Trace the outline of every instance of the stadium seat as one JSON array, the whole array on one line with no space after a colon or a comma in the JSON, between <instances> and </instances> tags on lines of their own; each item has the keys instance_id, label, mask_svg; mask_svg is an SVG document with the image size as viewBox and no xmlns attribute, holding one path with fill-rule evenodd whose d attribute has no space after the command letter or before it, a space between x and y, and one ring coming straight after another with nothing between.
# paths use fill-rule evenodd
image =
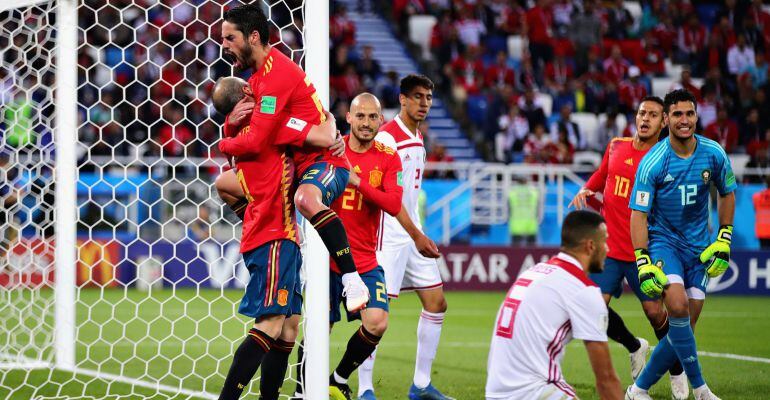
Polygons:
<instances>
[{"instance_id":1,"label":"stadium seat","mask_svg":"<svg viewBox=\"0 0 770 400\"><path fill-rule=\"evenodd\" d=\"M546 116L550 116L552 114L553 100L551 96L547 94L538 92L536 95L535 102L541 105Z\"/></svg>"},{"instance_id":2,"label":"stadium seat","mask_svg":"<svg viewBox=\"0 0 770 400\"><path fill-rule=\"evenodd\" d=\"M729 157L733 171L736 176L741 177L744 175L746 167L750 160L750 156L747 154L730 154Z\"/></svg>"},{"instance_id":3,"label":"stadium seat","mask_svg":"<svg viewBox=\"0 0 770 400\"><path fill-rule=\"evenodd\" d=\"M640 21L642 16L643 11L640 2L636 1L624 1L624 8L628 10L632 16L634 21Z\"/></svg>"},{"instance_id":4,"label":"stadium seat","mask_svg":"<svg viewBox=\"0 0 770 400\"><path fill-rule=\"evenodd\" d=\"M581 134L585 139L586 143L590 146L596 142L599 124L597 116L593 113L577 112L572 114L572 121L578 124Z\"/></svg>"},{"instance_id":5,"label":"stadium seat","mask_svg":"<svg viewBox=\"0 0 770 400\"><path fill-rule=\"evenodd\" d=\"M627 123L628 123L626 115L622 114L618 114L616 118L616 126L619 132L623 132L626 127ZM604 113L598 115L597 120L597 125L602 126L605 122L607 117L608 116Z\"/></svg>"},{"instance_id":6,"label":"stadium seat","mask_svg":"<svg viewBox=\"0 0 770 400\"><path fill-rule=\"evenodd\" d=\"M432 57L430 50L430 45L432 30L437 21L436 17L429 15L415 15L410 17L409 24L409 32L410 40L421 47L424 58L431 59Z\"/></svg>"},{"instance_id":7,"label":"stadium seat","mask_svg":"<svg viewBox=\"0 0 770 400\"><path fill-rule=\"evenodd\" d=\"M602 155L596 152L592 151L581 151L574 154L574 158L573 164L580 165L590 165L594 168L598 168L601 163L602 159Z\"/></svg>"},{"instance_id":8,"label":"stadium seat","mask_svg":"<svg viewBox=\"0 0 770 400\"><path fill-rule=\"evenodd\" d=\"M652 94L656 96L664 97L674 83L674 79L670 78L652 78Z\"/></svg>"},{"instance_id":9,"label":"stadium seat","mask_svg":"<svg viewBox=\"0 0 770 400\"><path fill-rule=\"evenodd\" d=\"M524 49L527 45L526 41L522 36L518 35L512 35L508 37L507 42L508 52L510 57L516 60L521 60L523 53Z\"/></svg>"}]
</instances>

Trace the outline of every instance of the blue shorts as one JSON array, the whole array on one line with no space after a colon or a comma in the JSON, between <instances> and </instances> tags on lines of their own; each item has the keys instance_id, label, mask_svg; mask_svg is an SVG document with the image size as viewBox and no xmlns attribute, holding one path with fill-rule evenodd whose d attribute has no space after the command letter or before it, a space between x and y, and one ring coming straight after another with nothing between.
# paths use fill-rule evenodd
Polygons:
<instances>
[{"instance_id":1,"label":"blue shorts","mask_svg":"<svg viewBox=\"0 0 770 400\"><path fill-rule=\"evenodd\" d=\"M269 315L281 315L290 316L296 314L301 314L302 302L302 289L300 281L300 271L302 260L299 247L295 242L288 240L276 240L264 244L243 254L244 262L251 275L239 307L239 313L256 319Z\"/></svg>"},{"instance_id":2,"label":"blue shorts","mask_svg":"<svg viewBox=\"0 0 770 400\"><path fill-rule=\"evenodd\" d=\"M316 162L308 167L302 174L299 185L308 184L315 186L322 192L323 202L328 208L332 202L344 192L348 182L350 172L346 169L337 167L327 162Z\"/></svg>"},{"instance_id":3,"label":"blue shorts","mask_svg":"<svg viewBox=\"0 0 770 400\"><path fill-rule=\"evenodd\" d=\"M377 267L367 272L359 275L370 291L370 299L366 307L369 308L378 308L389 312L389 306L384 274L384 269L380 266ZM330 278L330 322L335 323L341 321L340 304L344 302L344 297L342 296L343 286L341 276L342 275L332 272ZM347 312L347 320L351 321L356 319L360 319L360 312L353 313Z\"/></svg>"},{"instance_id":4,"label":"blue shorts","mask_svg":"<svg viewBox=\"0 0 770 400\"><path fill-rule=\"evenodd\" d=\"M653 263L660 266L669 279L669 283L678 283L683 284L690 298L699 299L705 298L706 288L708 284L709 278L705 270L705 266L700 262L699 255L686 249L682 249L665 242L651 241L649 248L650 255Z\"/></svg>"},{"instance_id":5,"label":"blue shorts","mask_svg":"<svg viewBox=\"0 0 770 400\"><path fill-rule=\"evenodd\" d=\"M604 271L600 273L592 273L588 276L600 287L602 294L608 294L618 299L623 291L623 279L625 278L632 290L640 301L655 301L656 299L648 296L643 293L640 288L636 263L632 262L621 261L613 258L606 258Z\"/></svg>"}]
</instances>

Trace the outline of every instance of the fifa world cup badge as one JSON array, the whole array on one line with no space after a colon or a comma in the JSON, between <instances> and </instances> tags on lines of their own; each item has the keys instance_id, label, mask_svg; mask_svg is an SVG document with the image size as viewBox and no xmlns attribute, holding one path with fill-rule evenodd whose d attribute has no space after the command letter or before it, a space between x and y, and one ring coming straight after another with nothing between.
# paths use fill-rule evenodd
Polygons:
<instances>
[{"instance_id":1,"label":"fifa world cup badge","mask_svg":"<svg viewBox=\"0 0 770 400\"><path fill-rule=\"evenodd\" d=\"M701 172L701 177L705 185L709 181L711 176L711 171L708 169L706 169Z\"/></svg>"}]
</instances>

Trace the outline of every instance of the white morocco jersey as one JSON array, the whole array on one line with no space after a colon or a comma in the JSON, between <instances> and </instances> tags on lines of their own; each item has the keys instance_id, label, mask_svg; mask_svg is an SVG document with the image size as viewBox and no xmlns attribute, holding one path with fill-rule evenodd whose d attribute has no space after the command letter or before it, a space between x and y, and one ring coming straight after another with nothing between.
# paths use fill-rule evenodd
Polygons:
<instances>
[{"instance_id":1,"label":"white morocco jersey","mask_svg":"<svg viewBox=\"0 0 770 400\"><path fill-rule=\"evenodd\" d=\"M486 386L486 398L490 400L545 399L576 398L574 389L565 382L560 365L567 344L573 338L591 341L607 341L608 312L598 287L587 276L576 259L564 253L559 253L556 257L536 265L520 275L510 289L497 315L488 360L488 376Z\"/></svg>"},{"instance_id":2,"label":"white morocco jersey","mask_svg":"<svg viewBox=\"0 0 770 400\"><path fill-rule=\"evenodd\" d=\"M421 230L418 199L425 167L426 155L422 134L418 131L414 136L408 129L398 115L393 120L383 125L374 139L396 150L402 161L402 174L401 178L403 190L402 202L413 223ZM408 233L393 216L382 213L379 236L378 249L401 246L412 241Z\"/></svg>"}]
</instances>

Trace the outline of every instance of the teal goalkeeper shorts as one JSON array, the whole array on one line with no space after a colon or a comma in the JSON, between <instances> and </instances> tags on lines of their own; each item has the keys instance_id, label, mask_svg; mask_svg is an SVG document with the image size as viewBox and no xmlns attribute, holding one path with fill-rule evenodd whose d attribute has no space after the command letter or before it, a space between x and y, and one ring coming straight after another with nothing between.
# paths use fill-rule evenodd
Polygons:
<instances>
[{"instance_id":1,"label":"teal goalkeeper shorts","mask_svg":"<svg viewBox=\"0 0 770 400\"><path fill-rule=\"evenodd\" d=\"M689 298L699 300L705 299L706 288L708 284L709 278L705 270L705 266L700 262L699 254L688 250L677 247L666 242L651 240L649 247L650 256L653 263L662 267L663 271L667 276L670 284L675 283L683 284L687 292Z\"/></svg>"}]
</instances>

